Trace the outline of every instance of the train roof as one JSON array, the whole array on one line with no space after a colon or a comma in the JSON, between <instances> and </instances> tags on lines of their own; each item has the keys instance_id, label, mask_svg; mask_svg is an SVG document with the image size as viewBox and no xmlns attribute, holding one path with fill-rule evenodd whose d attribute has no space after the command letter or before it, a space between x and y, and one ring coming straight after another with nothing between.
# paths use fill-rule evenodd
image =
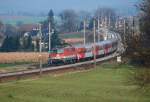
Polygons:
<instances>
[{"instance_id":1,"label":"train roof","mask_svg":"<svg viewBox=\"0 0 150 102\"><path fill-rule=\"evenodd\" d=\"M78 48L83 47L92 47L92 43L88 43L90 44L84 44L86 45L82 44L76 45L74 47Z\"/></svg>"},{"instance_id":2,"label":"train roof","mask_svg":"<svg viewBox=\"0 0 150 102\"><path fill-rule=\"evenodd\" d=\"M56 50L68 48L91 48L93 45L93 43L89 43L85 45L83 44L81 44L72 46L68 45L70 46L58 47L54 48L51 50ZM114 38L115 39L111 39L99 42L96 42L96 45L102 45L100 46L113 42L118 40Z\"/></svg>"},{"instance_id":3,"label":"train roof","mask_svg":"<svg viewBox=\"0 0 150 102\"><path fill-rule=\"evenodd\" d=\"M98 43L98 45L102 45L113 42L114 41L118 41L115 39L111 39L103 41L99 42L96 42L96 46ZM88 47L92 47L93 43L88 44L85 45L83 44L73 46L77 48L83 47L88 48Z\"/></svg>"}]
</instances>

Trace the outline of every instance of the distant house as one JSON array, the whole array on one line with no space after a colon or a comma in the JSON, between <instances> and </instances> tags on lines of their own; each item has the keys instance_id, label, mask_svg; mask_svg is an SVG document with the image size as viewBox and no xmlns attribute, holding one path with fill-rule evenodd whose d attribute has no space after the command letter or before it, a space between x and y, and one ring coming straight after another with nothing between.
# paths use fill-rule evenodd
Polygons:
<instances>
[{"instance_id":1,"label":"distant house","mask_svg":"<svg viewBox=\"0 0 150 102\"><path fill-rule=\"evenodd\" d=\"M22 25L18 28L21 33L22 31L23 35L26 35L27 33L32 36L35 36L37 34L37 30L39 26L37 25L39 24L24 24Z\"/></svg>"},{"instance_id":2,"label":"distant house","mask_svg":"<svg viewBox=\"0 0 150 102\"><path fill-rule=\"evenodd\" d=\"M19 32L21 32L21 34L23 37L27 37L31 36L32 38L32 43L34 47L34 51L38 51L37 47L35 46L39 45L36 43L38 43L38 39L39 39L37 36L39 30L37 29L39 28L38 24L24 24L20 26L19 26L18 30L19 28ZM21 38L21 43L23 43L23 38Z\"/></svg>"},{"instance_id":3,"label":"distant house","mask_svg":"<svg viewBox=\"0 0 150 102\"><path fill-rule=\"evenodd\" d=\"M29 32L33 30L37 30L38 28L38 24L24 24L20 26L19 29L20 31L25 32Z\"/></svg>"}]
</instances>

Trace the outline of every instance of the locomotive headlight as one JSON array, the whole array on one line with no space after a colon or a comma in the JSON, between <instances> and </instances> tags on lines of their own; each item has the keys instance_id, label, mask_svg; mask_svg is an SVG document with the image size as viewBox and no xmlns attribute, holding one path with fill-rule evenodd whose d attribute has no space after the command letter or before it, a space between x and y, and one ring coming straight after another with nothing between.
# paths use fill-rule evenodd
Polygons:
<instances>
[{"instance_id":1,"label":"locomotive headlight","mask_svg":"<svg viewBox=\"0 0 150 102\"><path fill-rule=\"evenodd\" d=\"M59 60L60 59L60 55L59 54L56 56Z\"/></svg>"}]
</instances>

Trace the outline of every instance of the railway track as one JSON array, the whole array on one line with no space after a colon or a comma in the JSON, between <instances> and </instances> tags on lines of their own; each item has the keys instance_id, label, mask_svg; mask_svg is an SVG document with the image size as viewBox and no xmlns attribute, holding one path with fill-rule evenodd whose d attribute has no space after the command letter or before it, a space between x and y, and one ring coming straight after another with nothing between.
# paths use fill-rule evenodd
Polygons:
<instances>
[{"instance_id":1,"label":"railway track","mask_svg":"<svg viewBox=\"0 0 150 102\"><path fill-rule=\"evenodd\" d=\"M17 80L29 77L38 76L43 74L54 73L60 72L69 71L79 70L80 68L84 69L88 69L93 67L91 66L94 62L94 60L92 60L90 61L83 62L72 64L60 66L49 67L40 69L25 70L25 71L12 72L4 73L0 74L0 82L4 82L13 80ZM96 62L100 62L109 60L116 57L124 52L125 50L121 42L122 42L121 38L118 33L117 35L116 33L118 40L119 43L117 51L110 55L106 56L102 58L96 59Z\"/></svg>"},{"instance_id":2,"label":"railway track","mask_svg":"<svg viewBox=\"0 0 150 102\"><path fill-rule=\"evenodd\" d=\"M11 72L0 74L0 82L3 82L15 80L19 80L25 78L36 76L42 75L41 74L40 72L42 72L42 74L56 73L60 72L69 71L79 70L81 69L78 69L82 67L82 71L84 69L89 69L89 66L91 67L93 67L89 65L92 65L94 62L92 59L91 61L81 62L79 63L66 65L53 67L49 67L40 69L36 69L21 71L15 72ZM102 58L96 60L96 62L100 62L112 59L113 58L114 58L119 55L119 54L115 52L115 53L112 54Z\"/></svg>"}]
</instances>

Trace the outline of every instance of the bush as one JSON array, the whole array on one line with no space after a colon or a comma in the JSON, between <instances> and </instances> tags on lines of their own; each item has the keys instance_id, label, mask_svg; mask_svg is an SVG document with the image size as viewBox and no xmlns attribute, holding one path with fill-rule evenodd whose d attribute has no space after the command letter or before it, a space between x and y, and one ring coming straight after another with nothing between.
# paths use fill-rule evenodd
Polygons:
<instances>
[{"instance_id":1,"label":"bush","mask_svg":"<svg viewBox=\"0 0 150 102\"><path fill-rule=\"evenodd\" d=\"M133 80L132 78L133 83L141 87L146 87L144 86L150 85L150 69L148 68L140 68L142 69L137 69L133 75Z\"/></svg>"},{"instance_id":2,"label":"bush","mask_svg":"<svg viewBox=\"0 0 150 102\"><path fill-rule=\"evenodd\" d=\"M138 50L131 55L131 59L133 60L131 60L133 64L141 65L144 66L149 67L150 65L150 55L149 51L150 53L150 49L146 48L148 49L144 48L146 49L139 48Z\"/></svg>"}]
</instances>

